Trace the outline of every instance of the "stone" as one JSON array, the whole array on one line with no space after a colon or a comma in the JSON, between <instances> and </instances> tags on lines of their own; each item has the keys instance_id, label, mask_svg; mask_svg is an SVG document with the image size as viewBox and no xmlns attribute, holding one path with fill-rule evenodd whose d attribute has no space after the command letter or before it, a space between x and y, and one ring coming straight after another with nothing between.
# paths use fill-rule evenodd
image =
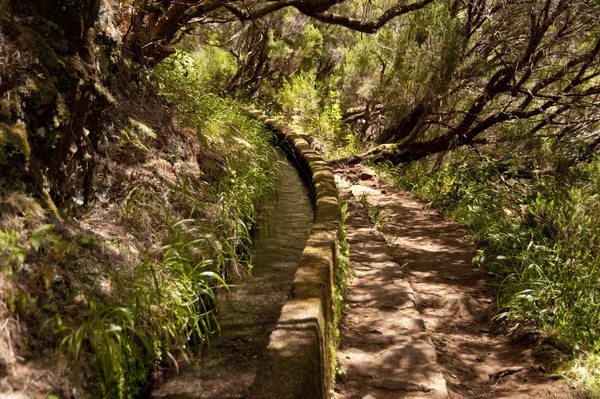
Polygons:
<instances>
[{"instance_id":1,"label":"stone","mask_svg":"<svg viewBox=\"0 0 600 399\"><path fill-rule=\"evenodd\" d=\"M375 379L368 382L368 385L381 389L392 391L401 391L424 392L429 392L433 390L433 388L417 383L397 378L385 378L383 379Z\"/></svg>"},{"instance_id":2,"label":"stone","mask_svg":"<svg viewBox=\"0 0 600 399\"><path fill-rule=\"evenodd\" d=\"M361 174L360 172L359 179L362 180L369 180L373 179L374 176L371 174L366 172L362 172Z\"/></svg>"}]
</instances>

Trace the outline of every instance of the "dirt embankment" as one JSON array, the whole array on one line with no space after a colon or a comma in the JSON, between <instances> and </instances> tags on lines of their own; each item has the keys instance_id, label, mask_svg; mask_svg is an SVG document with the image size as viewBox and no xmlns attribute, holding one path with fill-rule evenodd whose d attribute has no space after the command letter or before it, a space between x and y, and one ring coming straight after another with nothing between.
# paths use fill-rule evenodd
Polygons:
<instances>
[{"instance_id":1,"label":"dirt embankment","mask_svg":"<svg viewBox=\"0 0 600 399\"><path fill-rule=\"evenodd\" d=\"M51 394L78 398L103 389L91 340L83 338L78 345L63 342L62 350L56 353L62 338L81 328L82 334L92 335L94 331L111 331L114 313L109 311L130 300L130 291L122 290L139 277L137 266L164 260L159 247L179 232L188 233L187 225L172 229L174 222L191 218L210 220L217 216L216 205L198 206L211 190L211 184L227 175L225 163L206 137L178 125L176 115L160 101L147 73L126 62L116 50L122 34L116 27L112 9L100 9L101 24L94 25L93 38L87 37L79 48L71 50L68 33L24 3L22 13L0 21L0 48L4 62L0 68L0 307L0 396L35 397ZM151 365L145 363L134 379L141 384L148 379ZM203 255L196 253L199 262Z\"/></svg>"}]
</instances>

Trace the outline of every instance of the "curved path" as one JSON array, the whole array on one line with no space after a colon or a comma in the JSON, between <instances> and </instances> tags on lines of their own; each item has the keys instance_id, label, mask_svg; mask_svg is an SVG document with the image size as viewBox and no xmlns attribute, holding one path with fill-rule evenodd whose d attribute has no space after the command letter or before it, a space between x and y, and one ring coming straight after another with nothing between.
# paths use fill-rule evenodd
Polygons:
<instances>
[{"instance_id":1,"label":"curved path","mask_svg":"<svg viewBox=\"0 0 600 399\"><path fill-rule=\"evenodd\" d=\"M351 271L353 275L348 288L345 325L342 329L342 343L337 360L346 370L346 377L340 377L336 388L339 398L365 399L382 398L576 398L581 396L564 381L545 378L544 368L535 361L527 345L511 342L505 336L493 334L488 324L491 314L488 310L494 301L493 281L484 273L474 268L471 261L476 250L469 242L465 232L452 223L444 220L433 211L425 211L422 203L409 193L385 185L377 181L372 171L358 165L337 170L336 179L341 192L346 194L350 212L347 227L351 250ZM388 221L380 232L370 227L366 213L359 201L362 194L373 208L378 206Z\"/></svg>"},{"instance_id":2,"label":"curved path","mask_svg":"<svg viewBox=\"0 0 600 399\"><path fill-rule=\"evenodd\" d=\"M277 198L263 210L258 234L253 245L253 263L252 276L232 287L230 292L221 292L218 297L219 309L218 318L221 335L214 338L210 348L205 348L197 363L191 363L183 359L178 359L178 372L168 378L150 394L154 398L208 398L213 399L246 398L255 379L271 335L289 295L294 277L313 222L313 209L308 192L297 170L287 161L280 166L281 175L277 183Z\"/></svg>"}]
</instances>

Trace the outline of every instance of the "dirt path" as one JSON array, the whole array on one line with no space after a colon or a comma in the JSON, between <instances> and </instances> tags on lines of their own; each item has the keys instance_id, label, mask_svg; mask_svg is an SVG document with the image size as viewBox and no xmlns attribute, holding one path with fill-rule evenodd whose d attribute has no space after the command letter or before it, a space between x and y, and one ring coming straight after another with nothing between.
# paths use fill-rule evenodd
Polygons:
<instances>
[{"instance_id":1,"label":"dirt path","mask_svg":"<svg viewBox=\"0 0 600 399\"><path fill-rule=\"evenodd\" d=\"M342 344L338 352L338 362L346 371L346 375L335 388L341 398L428 398L443 399L447 397L446 385L436 358L436 351L417 308L415 295L404 275L400 266L389 253L384 236L370 225L368 218L362 207L353 197L350 185L338 180L338 185L342 198L347 201L349 214L346 223L350 252L350 266L353 277L349 282L346 298L348 305L344 323L341 327Z\"/></svg>"},{"instance_id":2,"label":"dirt path","mask_svg":"<svg viewBox=\"0 0 600 399\"><path fill-rule=\"evenodd\" d=\"M471 261L476 251L468 242L465 232L450 222L444 220L433 211L425 211L422 204L409 193L389 187L377 181L372 172L357 166L337 171L338 177L350 182L345 188L354 194L354 208L363 192L371 206L379 206L389 221L382 230L394 258L406 273L386 275L379 281L364 281L365 277L386 267L378 260L368 259L354 250L351 254L351 269L354 276L349 288L346 324L342 332L342 345L339 358L341 364L348 369L348 375L335 387L341 398L434 397L442 391L401 392L393 394L388 388L373 390L370 381L378 378L377 372L395 367L413 372L415 367L390 358L387 349L374 346L370 341L378 329L372 321L393 318L394 314L383 306L371 306L366 310L368 317L361 316L369 302L354 301L358 288L368 283L370 292L382 292L390 289L386 279L399 286L399 293L407 290L399 282L408 282L414 291L418 312L435 347L434 353L428 356L435 359L444 376L448 398L580 398L584 396L571 389L566 381L545 379L543 369L534 359L526 346L510 342L506 337L492 333L488 323L491 315L488 310L495 299L490 277L473 267ZM365 373L360 361L352 362L347 353L369 353L367 368L375 372ZM365 273L364 266L370 263L372 268ZM349 223L348 227L351 232L355 228ZM344 182L339 186L344 192Z\"/></svg>"}]
</instances>

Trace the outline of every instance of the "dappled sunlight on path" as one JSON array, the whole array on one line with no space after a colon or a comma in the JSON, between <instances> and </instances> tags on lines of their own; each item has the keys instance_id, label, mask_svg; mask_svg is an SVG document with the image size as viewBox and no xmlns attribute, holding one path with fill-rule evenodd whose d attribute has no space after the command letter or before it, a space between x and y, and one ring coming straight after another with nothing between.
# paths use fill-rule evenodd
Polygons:
<instances>
[{"instance_id":1,"label":"dappled sunlight on path","mask_svg":"<svg viewBox=\"0 0 600 399\"><path fill-rule=\"evenodd\" d=\"M347 227L351 250L351 272L354 276L348 288L346 318L342 331L342 344L338 356L340 364L347 370L347 376L341 377L336 387L341 398L429 398L438 397L461 398L575 398L580 396L563 380L552 380L545 378L544 368L536 363L527 344L511 342L505 336L494 334L489 325L495 297L492 278L473 266L472 260L476 252L465 231L431 211L425 211L422 203L409 193L379 183L373 172L361 166L337 170L340 191L346 193L350 211ZM366 200L370 207L381 212L381 233L370 226L367 214L359 202L359 198Z\"/></svg>"},{"instance_id":2,"label":"dappled sunlight on path","mask_svg":"<svg viewBox=\"0 0 600 399\"><path fill-rule=\"evenodd\" d=\"M346 225L350 247L352 277L349 283L346 299L348 305L346 318L341 330L342 345L338 353L338 361L347 373L336 388L341 398L361 398L365 397L386 398L443 398L447 396L445 383L436 359L436 353L416 306L414 293L408 284L400 267L389 253L385 240L381 233L369 226L368 219L358 203L352 199L347 187L340 180L339 185L342 197L349 202L349 215Z\"/></svg>"}]
</instances>

